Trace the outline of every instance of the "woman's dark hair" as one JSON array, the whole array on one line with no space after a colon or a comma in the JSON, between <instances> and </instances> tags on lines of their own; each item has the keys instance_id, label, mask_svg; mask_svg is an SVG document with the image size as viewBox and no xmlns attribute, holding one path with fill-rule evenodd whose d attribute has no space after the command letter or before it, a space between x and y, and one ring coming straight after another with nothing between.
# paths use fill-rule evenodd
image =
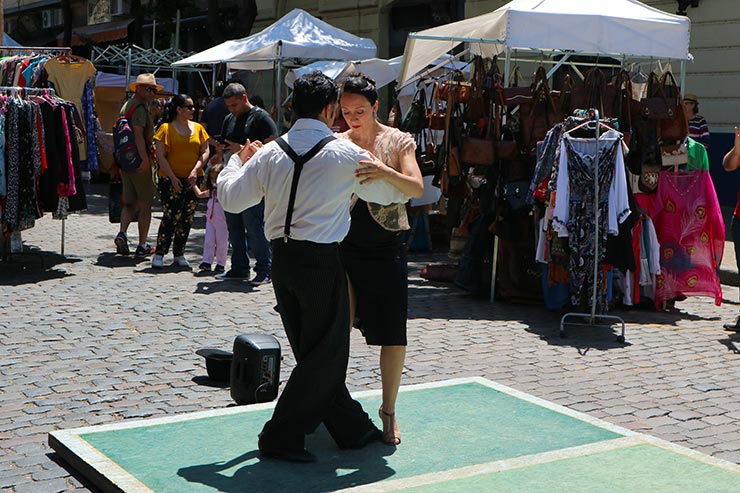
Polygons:
<instances>
[{"instance_id":1,"label":"woman's dark hair","mask_svg":"<svg viewBox=\"0 0 740 493\"><path fill-rule=\"evenodd\" d=\"M265 105L264 101L261 96L257 95L256 95L249 98L250 99L250 103L262 109L265 109Z\"/></svg>"},{"instance_id":2,"label":"woman's dark hair","mask_svg":"<svg viewBox=\"0 0 740 493\"><path fill-rule=\"evenodd\" d=\"M330 104L336 104L338 95L338 89L336 83L330 78L318 71L315 71L302 76L295 81L292 99L292 106L296 119L303 118L311 118L316 119L323 109Z\"/></svg>"},{"instance_id":3,"label":"woman's dark hair","mask_svg":"<svg viewBox=\"0 0 740 493\"><path fill-rule=\"evenodd\" d=\"M344 83L342 89L342 94L347 93L360 95L366 98L372 106L378 99L378 94L374 80L361 73L355 72L348 75L348 79Z\"/></svg>"},{"instance_id":4,"label":"woman's dark hair","mask_svg":"<svg viewBox=\"0 0 740 493\"><path fill-rule=\"evenodd\" d=\"M177 115L177 108L187 106L187 99L192 99L189 95L185 94L177 94L179 95L174 95L165 107L162 119L163 122L168 123L174 121Z\"/></svg>"}]
</instances>

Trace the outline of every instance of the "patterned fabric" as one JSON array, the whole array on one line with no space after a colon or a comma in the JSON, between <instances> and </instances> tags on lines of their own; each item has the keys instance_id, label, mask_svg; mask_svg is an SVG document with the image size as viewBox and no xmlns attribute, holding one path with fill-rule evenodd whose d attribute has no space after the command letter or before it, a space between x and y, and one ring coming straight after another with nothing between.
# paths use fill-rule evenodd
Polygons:
<instances>
[{"instance_id":1,"label":"patterned fabric","mask_svg":"<svg viewBox=\"0 0 740 493\"><path fill-rule=\"evenodd\" d=\"M663 302L682 296L705 296L714 298L716 306L721 304L722 294L718 272L724 250L725 230L720 207L709 172L705 171L682 172L678 173L663 171L660 175L657 193L650 212L660 244L660 273L658 277L654 301L658 309Z\"/></svg>"},{"instance_id":2,"label":"patterned fabric","mask_svg":"<svg viewBox=\"0 0 740 493\"><path fill-rule=\"evenodd\" d=\"M563 124L558 123L547 132L541 148L537 155L537 163L529 189L526 198L527 204L533 204L535 190L551 175L559 157L560 140L562 135Z\"/></svg>"},{"instance_id":3,"label":"patterned fabric","mask_svg":"<svg viewBox=\"0 0 740 493\"><path fill-rule=\"evenodd\" d=\"M169 178L159 179L158 186L162 205L163 215L158 232L156 248L156 255L166 255L171 247L174 256L182 256L190 231L197 206L198 200L186 178L179 178L182 188L180 192L176 192Z\"/></svg>"},{"instance_id":4,"label":"patterned fabric","mask_svg":"<svg viewBox=\"0 0 740 493\"><path fill-rule=\"evenodd\" d=\"M594 197L594 156L577 152L569 139L563 139L563 147L567 154L570 189L569 214L567 225L570 253L571 299L573 305L580 305L583 293L588 292L588 306L592 305L594 293L591 287L594 283L594 264L602 265L605 257L608 231L609 192L615 172L615 160L621 140L604 141L599 148L598 170L599 182L599 197ZM603 270L598 268L596 302L598 310L602 312L606 309L606 294ZM598 199L599 213L598 221L599 231L598 252L595 245L596 231L596 224L594 220L594 204Z\"/></svg>"},{"instance_id":5,"label":"patterned fabric","mask_svg":"<svg viewBox=\"0 0 740 493\"><path fill-rule=\"evenodd\" d=\"M0 197L4 197L7 192L6 170L5 153L5 115L0 113Z\"/></svg>"},{"instance_id":6,"label":"patterned fabric","mask_svg":"<svg viewBox=\"0 0 740 493\"><path fill-rule=\"evenodd\" d=\"M688 123L689 136L703 145L708 148L709 145L710 135L706 119L701 115L696 114L690 119Z\"/></svg>"},{"instance_id":7,"label":"patterned fabric","mask_svg":"<svg viewBox=\"0 0 740 493\"><path fill-rule=\"evenodd\" d=\"M90 171L94 171L98 169L96 127L93 103L92 80L88 80L84 87L81 104L82 108L82 112L86 129L87 139L87 165L86 170Z\"/></svg>"},{"instance_id":8,"label":"patterned fabric","mask_svg":"<svg viewBox=\"0 0 740 493\"><path fill-rule=\"evenodd\" d=\"M373 154L384 163L395 170L400 171L400 155L408 151L415 152L416 144L410 134L391 127L383 127L382 131L376 138L376 143ZM385 229L389 231L400 231L410 229L406 210L405 203L399 203L386 206L368 202L367 207L374 220ZM349 131L337 135L350 141Z\"/></svg>"}]
</instances>

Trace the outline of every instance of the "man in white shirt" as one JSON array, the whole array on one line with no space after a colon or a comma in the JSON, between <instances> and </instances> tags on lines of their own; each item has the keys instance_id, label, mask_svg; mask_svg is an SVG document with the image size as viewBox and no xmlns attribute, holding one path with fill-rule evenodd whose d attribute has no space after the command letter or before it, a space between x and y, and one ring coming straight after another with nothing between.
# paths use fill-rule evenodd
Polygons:
<instances>
[{"instance_id":1,"label":"man in white shirt","mask_svg":"<svg viewBox=\"0 0 740 493\"><path fill-rule=\"evenodd\" d=\"M352 399L345 384L349 350L349 308L346 276L339 259L338 244L347 234L350 224L349 204L353 192L368 202L388 204L405 200L401 193L383 181L358 177L361 161L371 161L369 153L345 139L334 139L329 127L334 119L338 90L333 80L316 71L298 79L294 84L293 105L296 121L291 130L277 140L267 144L242 165L251 152L249 145L231 159L218 178L218 196L225 211L241 211L265 199L265 235L271 242L273 253L272 278L279 311L296 360L296 365L278 401L273 415L260 433L259 446L261 456L299 462L313 462L317 458L304 448L305 435L314 431L322 421L340 448L358 448L378 439L381 434L357 401Z\"/></svg>"}]
</instances>

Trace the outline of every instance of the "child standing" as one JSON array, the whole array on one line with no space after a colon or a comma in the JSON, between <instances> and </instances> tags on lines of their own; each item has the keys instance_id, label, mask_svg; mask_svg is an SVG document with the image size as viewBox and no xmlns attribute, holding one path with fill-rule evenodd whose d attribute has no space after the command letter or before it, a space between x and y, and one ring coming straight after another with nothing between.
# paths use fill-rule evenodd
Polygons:
<instances>
[{"instance_id":1,"label":"child standing","mask_svg":"<svg viewBox=\"0 0 740 493\"><path fill-rule=\"evenodd\" d=\"M199 266L199 270L206 272L211 271L211 266L215 255L217 264L214 271L220 273L224 272L228 251L228 231L224 212L217 198L216 184L217 176L223 168L222 163L211 163L207 172L203 190L193 183L192 187L197 198L208 198L207 208L205 240L204 241L202 262Z\"/></svg>"}]
</instances>

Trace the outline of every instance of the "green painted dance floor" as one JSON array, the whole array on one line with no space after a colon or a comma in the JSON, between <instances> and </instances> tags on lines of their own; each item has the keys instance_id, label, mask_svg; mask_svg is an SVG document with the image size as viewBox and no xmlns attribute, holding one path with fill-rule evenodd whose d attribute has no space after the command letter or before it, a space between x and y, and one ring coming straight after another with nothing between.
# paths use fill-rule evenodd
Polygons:
<instances>
[{"instance_id":1,"label":"green painted dance floor","mask_svg":"<svg viewBox=\"0 0 740 493\"><path fill-rule=\"evenodd\" d=\"M149 492L322 492L342 490L381 492L385 491L432 492L601 492L740 492L740 467L645 435L640 435L483 379L464 379L402 388L397 408L404 442L397 448L378 443L357 451L339 451L323 427L307 439L307 448L320 458L317 464L295 464L259 459L256 435L271 414L273 403L71 430L51 432L50 444L64 459L104 491ZM379 390L355 394L369 413L380 405Z\"/></svg>"}]
</instances>

